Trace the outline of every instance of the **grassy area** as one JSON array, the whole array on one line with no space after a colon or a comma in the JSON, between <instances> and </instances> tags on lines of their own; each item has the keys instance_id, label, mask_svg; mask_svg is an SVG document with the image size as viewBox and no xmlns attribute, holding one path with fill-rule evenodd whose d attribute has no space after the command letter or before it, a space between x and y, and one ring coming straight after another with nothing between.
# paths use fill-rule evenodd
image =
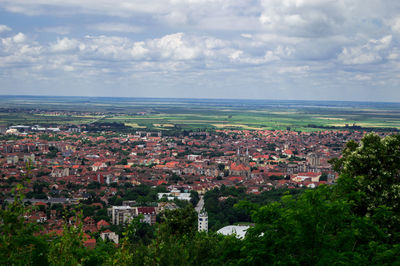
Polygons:
<instances>
[{"instance_id":1,"label":"grassy area","mask_svg":"<svg viewBox=\"0 0 400 266\"><path fill-rule=\"evenodd\" d=\"M169 115L166 113L160 114L148 115L141 117L124 115L120 116L116 115L105 119L102 121L112 121L126 123L134 123L140 125L141 127L169 129L177 125L191 125L196 128L200 126L219 129L224 128L235 128L255 130L268 129L285 129L289 127L302 130L309 127L309 125L314 125L314 130L318 130L318 127L322 128L334 126L339 127L343 127L347 125L355 125L365 127L390 127L400 129L400 122L398 118L386 117L382 118L372 114L366 115L349 111L347 115L343 115L343 117L331 116L322 113L310 113L300 110L296 112L289 111L287 112L281 111L278 113L265 111L261 112L243 111L239 112L235 111L226 111L214 110L218 115L210 115L206 112L199 110L197 115L189 114L173 114ZM163 111L168 112L168 110Z\"/></svg>"},{"instance_id":2,"label":"grassy area","mask_svg":"<svg viewBox=\"0 0 400 266\"><path fill-rule=\"evenodd\" d=\"M216 100L192 99L108 98L73 97L34 97L6 96L0 98L0 124L81 124L97 122L118 122L134 128L146 128L151 130L192 129L216 129L229 128L254 130L265 129L286 129L290 127L292 130L311 131L323 130L329 127L343 127L347 125L353 125L374 128L395 128L400 129L400 104L394 103L367 103L333 102L247 100ZM59 112L62 114L55 114L50 112Z\"/></svg>"}]
</instances>

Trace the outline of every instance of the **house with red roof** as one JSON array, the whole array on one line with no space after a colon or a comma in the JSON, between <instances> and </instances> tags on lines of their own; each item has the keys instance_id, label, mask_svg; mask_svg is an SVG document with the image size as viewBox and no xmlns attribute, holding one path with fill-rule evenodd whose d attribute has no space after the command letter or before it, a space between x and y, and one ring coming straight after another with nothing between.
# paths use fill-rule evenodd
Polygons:
<instances>
[{"instance_id":1,"label":"house with red roof","mask_svg":"<svg viewBox=\"0 0 400 266\"><path fill-rule=\"evenodd\" d=\"M283 154L289 157L289 158L293 156L294 155L292 151L288 149L287 149L283 151Z\"/></svg>"},{"instance_id":2,"label":"house with red roof","mask_svg":"<svg viewBox=\"0 0 400 266\"><path fill-rule=\"evenodd\" d=\"M96 239L88 239L86 240L85 240L83 244L84 244L85 247L90 249L94 249L96 245Z\"/></svg>"},{"instance_id":3,"label":"house with red roof","mask_svg":"<svg viewBox=\"0 0 400 266\"><path fill-rule=\"evenodd\" d=\"M137 207L137 213L143 215L144 217L142 220L142 222L145 222L151 225L155 224L156 222L156 211L155 207Z\"/></svg>"},{"instance_id":4,"label":"house with red roof","mask_svg":"<svg viewBox=\"0 0 400 266\"><path fill-rule=\"evenodd\" d=\"M91 217L89 216L84 219L84 223L87 225L94 225L95 223L94 219Z\"/></svg>"},{"instance_id":5,"label":"house with red roof","mask_svg":"<svg viewBox=\"0 0 400 266\"><path fill-rule=\"evenodd\" d=\"M110 225L108 222L102 219L103 220L98 221L96 225L98 230L101 230L103 228L109 227Z\"/></svg>"},{"instance_id":6,"label":"house with red roof","mask_svg":"<svg viewBox=\"0 0 400 266\"><path fill-rule=\"evenodd\" d=\"M291 179L292 180L296 182L310 181L313 182L319 182L319 178L320 178L322 173L314 172L302 172L304 173L299 173L293 176Z\"/></svg>"},{"instance_id":7,"label":"house with red roof","mask_svg":"<svg viewBox=\"0 0 400 266\"><path fill-rule=\"evenodd\" d=\"M235 176L240 176L249 177L250 175L250 167L245 165L241 163L232 163L229 168L229 174Z\"/></svg>"},{"instance_id":8,"label":"house with red roof","mask_svg":"<svg viewBox=\"0 0 400 266\"><path fill-rule=\"evenodd\" d=\"M108 165L104 162L99 161L97 162L96 162L91 166L93 171L97 171L103 168L106 168L107 166Z\"/></svg>"}]
</instances>

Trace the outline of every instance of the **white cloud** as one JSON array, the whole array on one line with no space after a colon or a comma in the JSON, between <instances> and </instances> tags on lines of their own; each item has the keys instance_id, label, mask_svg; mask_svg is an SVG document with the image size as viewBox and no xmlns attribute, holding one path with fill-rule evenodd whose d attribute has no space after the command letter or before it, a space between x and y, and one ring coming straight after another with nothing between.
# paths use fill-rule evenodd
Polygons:
<instances>
[{"instance_id":1,"label":"white cloud","mask_svg":"<svg viewBox=\"0 0 400 266\"><path fill-rule=\"evenodd\" d=\"M212 76L223 81L228 72L232 79L238 81L243 77L243 87L266 88L265 84L275 84L275 88L297 86L290 78L313 87L346 87L346 81L353 85L356 80L375 80L380 78L384 72L388 83L398 84L400 52L397 48L400 40L400 1L324 0L167 0L163 1L147 0L67 0L1 0L0 7L3 11L29 15L25 22L23 16L18 15L19 23L7 20L7 25L0 25L0 70L6 76L15 69L15 79L22 72L44 81L65 76L85 79L89 77L101 84L130 77L145 77L144 81L165 84L159 77L173 75L186 84L193 80L188 73L196 73L200 76L208 76L207 80L198 79L196 84L207 84ZM11 28L17 28L21 33L13 32ZM173 81L174 87L179 87L177 81ZM43 15L39 21L37 15ZM238 85L232 82L233 88Z\"/></svg>"},{"instance_id":2,"label":"white cloud","mask_svg":"<svg viewBox=\"0 0 400 266\"><path fill-rule=\"evenodd\" d=\"M282 74L289 73L297 73L297 74L309 72L310 71L310 67L308 66L295 66L291 67L284 67L279 69L278 72Z\"/></svg>"},{"instance_id":3,"label":"white cloud","mask_svg":"<svg viewBox=\"0 0 400 266\"><path fill-rule=\"evenodd\" d=\"M60 26L58 27L46 27L38 29L37 30L38 32L51 33L55 33L61 35L66 35L70 33L72 28L64 26Z\"/></svg>"},{"instance_id":4,"label":"white cloud","mask_svg":"<svg viewBox=\"0 0 400 266\"><path fill-rule=\"evenodd\" d=\"M67 65L65 67L64 65L64 70L67 71L74 71L75 69L73 66Z\"/></svg>"},{"instance_id":5,"label":"white cloud","mask_svg":"<svg viewBox=\"0 0 400 266\"><path fill-rule=\"evenodd\" d=\"M395 60L400 59L400 49L398 48L393 48L390 52L387 58L390 60Z\"/></svg>"},{"instance_id":6,"label":"white cloud","mask_svg":"<svg viewBox=\"0 0 400 266\"><path fill-rule=\"evenodd\" d=\"M199 48L188 43L188 41L183 38L185 34L181 33L177 33L175 34L167 35L159 39L152 40L148 43L151 49L159 52L161 58L164 59L184 60L193 59L197 57L201 52Z\"/></svg>"},{"instance_id":7,"label":"white cloud","mask_svg":"<svg viewBox=\"0 0 400 266\"><path fill-rule=\"evenodd\" d=\"M396 17L390 20L389 25L394 32L400 33L400 16L398 17Z\"/></svg>"},{"instance_id":8,"label":"white cloud","mask_svg":"<svg viewBox=\"0 0 400 266\"><path fill-rule=\"evenodd\" d=\"M281 59L272 51L266 51L264 55L262 56L257 57L248 55L243 52L243 51L238 50L233 52L229 56L232 62L242 63L243 64L258 65Z\"/></svg>"},{"instance_id":9,"label":"white cloud","mask_svg":"<svg viewBox=\"0 0 400 266\"><path fill-rule=\"evenodd\" d=\"M134 19L140 17L142 22L150 22L159 27L186 27L201 31L214 31L218 30L229 31L262 32L268 34L276 34L284 36L312 38L336 35L343 35L350 36L358 32L363 33L372 29L379 30L380 20L392 21L393 30L399 30L398 14L399 4L395 1L386 1L338 0L334 1L328 0L245 0L241 1L221 0L134 0L130 1L122 0L70 0L66 1L62 0L2 0L0 5L4 10L31 15L49 15L49 9L52 16L63 16L80 14L89 15L93 14L111 17L118 17ZM106 31L131 32L138 32L138 26L127 27L126 23L110 22L89 26L93 29Z\"/></svg>"},{"instance_id":10,"label":"white cloud","mask_svg":"<svg viewBox=\"0 0 400 266\"><path fill-rule=\"evenodd\" d=\"M388 35L380 39L370 39L366 44L358 46L352 47L345 47L339 55L338 58L342 63L347 64L368 64L373 63L380 62L388 52L388 48L389 48L392 41L392 36Z\"/></svg>"},{"instance_id":11,"label":"white cloud","mask_svg":"<svg viewBox=\"0 0 400 266\"><path fill-rule=\"evenodd\" d=\"M11 31L11 28L6 25L4 25L0 24L0 33L7 31Z\"/></svg>"},{"instance_id":12,"label":"white cloud","mask_svg":"<svg viewBox=\"0 0 400 266\"><path fill-rule=\"evenodd\" d=\"M339 60L340 60L345 64L365 64L374 63L381 60L383 58L377 54L370 52L365 53L359 48L344 48L342 52L339 56Z\"/></svg>"},{"instance_id":13,"label":"white cloud","mask_svg":"<svg viewBox=\"0 0 400 266\"><path fill-rule=\"evenodd\" d=\"M1 39L3 56L0 52L0 60L4 62L3 66L15 62L21 63L26 62L25 66L39 72L53 71L57 70L70 72L75 71L81 75L85 73L89 75L94 75L104 73L114 73L118 72L122 75L133 71L166 71L181 71L195 67L200 62L207 62L206 64L211 66L220 61L227 61L231 43L207 36L201 37L189 35L182 33L169 34L159 38L140 41L133 41L125 37L107 36L103 35L97 36L87 36L81 39L77 39L65 37L41 46L30 40L21 32L13 36ZM263 60L270 60L268 53ZM104 72L104 68L113 70ZM30 55L24 59L23 55ZM244 63L250 59L243 59ZM35 67L30 64L36 62Z\"/></svg>"},{"instance_id":14,"label":"white cloud","mask_svg":"<svg viewBox=\"0 0 400 266\"><path fill-rule=\"evenodd\" d=\"M26 40L26 36L22 33L21 32L19 33L13 37L13 41L16 43L22 43Z\"/></svg>"},{"instance_id":15,"label":"white cloud","mask_svg":"<svg viewBox=\"0 0 400 266\"><path fill-rule=\"evenodd\" d=\"M378 51L386 49L389 47L392 41L392 36L390 35L388 35L378 40L370 40L370 43L366 46L376 51Z\"/></svg>"},{"instance_id":16,"label":"white cloud","mask_svg":"<svg viewBox=\"0 0 400 266\"><path fill-rule=\"evenodd\" d=\"M134 60L135 59L139 59L143 58L149 53L149 49L145 47L145 43L143 42L135 42L132 47L130 52Z\"/></svg>"},{"instance_id":17,"label":"white cloud","mask_svg":"<svg viewBox=\"0 0 400 266\"><path fill-rule=\"evenodd\" d=\"M142 28L135 25L132 25L124 23L101 23L97 24L89 25L88 28L96 31L103 32L118 32L133 33L137 33L142 31Z\"/></svg>"},{"instance_id":18,"label":"white cloud","mask_svg":"<svg viewBox=\"0 0 400 266\"><path fill-rule=\"evenodd\" d=\"M248 39L252 39L253 38L252 34L247 33L243 33L239 35L242 37Z\"/></svg>"},{"instance_id":19,"label":"white cloud","mask_svg":"<svg viewBox=\"0 0 400 266\"><path fill-rule=\"evenodd\" d=\"M29 40L23 33L19 33L12 36L5 38L0 38L0 67L6 68L10 68L17 67L21 69L28 67L31 67L34 63L38 62L38 58L42 52L42 47L35 42Z\"/></svg>"},{"instance_id":20,"label":"white cloud","mask_svg":"<svg viewBox=\"0 0 400 266\"><path fill-rule=\"evenodd\" d=\"M357 74L354 78L355 80L364 81L371 80L372 78L370 76L366 75Z\"/></svg>"},{"instance_id":21,"label":"white cloud","mask_svg":"<svg viewBox=\"0 0 400 266\"><path fill-rule=\"evenodd\" d=\"M79 48L79 43L78 41L74 39L70 39L65 37L66 38L60 39L58 39L56 43L55 43L50 46L50 50L54 52L64 52L73 51Z\"/></svg>"},{"instance_id":22,"label":"white cloud","mask_svg":"<svg viewBox=\"0 0 400 266\"><path fill-rule=\"evenodd\" d=\"M12 50L12 51L17 49L21 47L20 43L21 45L25 40L26 42L26 37L23 33L19 33L11 37L3 38L1 40L3 46L3 50L6 51Z\"/></svg>"},{"instance_id":23,"label":"white cloud","mask_svg":"<svg viewBox=\"0 0 400 266\"><path fill-rule=\"evenodd\" d=\"M164 15L160 15L159 18L162 21L166 21L168 24L173 25L178 25L185 24L188 22L188 18L186 14L184 12L176 10L174 10Z\"/></svg>"},{"instance_id":24,"label":"white cloud","mask_svg":"<svg viewBox=\"0 0 400 266\"><path fill-rule=\"evenodd\" d=\"M304 37L326 36L338 33L340 26L344 23L345 19L342 13L343 5L342 1L319 1L313 0L309 1L287 0L261 0L262 12L259 18L260 22L267 31L272 32L280 32L281 34L293 36Z\"/></svg>"}]
</instances>

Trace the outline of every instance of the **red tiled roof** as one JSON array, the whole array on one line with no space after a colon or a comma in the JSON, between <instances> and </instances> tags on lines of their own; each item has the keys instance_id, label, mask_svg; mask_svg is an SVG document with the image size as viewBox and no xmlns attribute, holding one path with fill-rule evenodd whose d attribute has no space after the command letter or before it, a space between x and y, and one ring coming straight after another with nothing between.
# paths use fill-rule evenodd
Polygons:
<instances>
[{"instance_id":1,"label":"red tiled roof","mask_svg":"<svg viewBox=\"0 0 400 266\"><path fill-rule=\"evenodd\" d=\"M96 239L89 239L84 242L84 246L88 248L95 248L96 244Z\"/></svg>"},{"instance_id":2,"label":"red tiled roof","mask_svg":"<svg viewBox=\"0 0 400 266\"><path fill-rule=\"evenodd\" d=\"M237 176L231 176L233 177L229 177L228 180L233 181L243 181L243 177Z\"/></svg>"},{"instance_id":3,"label":"red tiled roof","mask_svg":"<svg viewBox=\"0 0 400 266\"><path fill-rule=\"evenodd\" d=\"M85 218L84 221L85 222L89 222L94 221L92 217L89 216Z\"/></svg>"},{"instance_id":4,"label":"red tiled roof","mask_svg":"<svg viewBox=\"0 0 400 266\"><path fill-rule=\"evenodd\" d=\"M231 170L234 171L248 171L250 168L242 164L240 164L232 163L230 167Z\"/></svg>"},{"instance_id":5,"label":"red tiled roof","mask_svg":"<svg viewBox=\"0 0 400 266\"><path fill-rule=\"evenodd\" d=\"M317 177L321 175L321 173L309 172L301 172L303 173L298 173L297 176L304 176L313 177Z\"/></svg>"},{"instance_id":6,"label":"red tiled roof","mask_svg":"<svg viewBox=\"0 0 400 266\"><path fill-rule=\"evenodd\" d=\"M284 153L288 155L293 155L293 152L291 150L287 149L288 150L284 150Z\"/></svg>"},{"instance_id":7,"label":"red tiled roof","mask_svg":"<svg viewBox=\"0 0 400 266\"><path fill-rule=\"evenodd\" d=\"M101 221L97 222L97 228L100 229L102 227L106 227L111 225L106 221L104 220L99 220Z\"/></svg>"},{"instance_id":8,"label":"red tiled roof","mask_svg":"<svg viewBox=\"0 0 400 266\"><path fill-rule=\"evenodd\" d=\"M165 180L158 180L157 183L157 185L165 184L169 183Z\"/></svg>"},{"instance_id":9,"label":"red tiled roof","mask_svg":"<svg viewBox=\"0 0 400 266\"><path fill-rule=\"evenodd\" d=\"M155 208L153 207L138 207L138 213L141 214L151 214L155 213Z\"/></svg>"}]
</instances>

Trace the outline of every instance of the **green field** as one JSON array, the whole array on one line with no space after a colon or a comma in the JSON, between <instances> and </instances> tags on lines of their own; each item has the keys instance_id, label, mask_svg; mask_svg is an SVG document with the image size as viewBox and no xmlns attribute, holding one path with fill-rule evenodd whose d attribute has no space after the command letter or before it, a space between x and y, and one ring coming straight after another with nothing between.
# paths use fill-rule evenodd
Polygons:
<instances>
[{"instance_id":1,"label":"green field","mask_svg":"<svg viewBox=\"0 0 400 266\"><path fill-rule=\"evenodd\" d=\"M141 127L167 130L172 128L171 125L186 128L214 128L218 129L229 128L254 129L285 129L289 127L294 130L317 130L320 128L333 126L338 127L343 127L346 125L354 125L365 127L385 127L400 128L400 120L397 118L388 117L369 112L367 114L360 111L356 114L353 110L343 111L343 114L328 114L322 110L318 112L310 113L303 110L293 110L281 111L278 115L272 110L264 110L261 112L243 111L226 111L214 110L213 114L209 114L207 111L199 110L197 115L187 114L182 109L182 114L168 114L168 113L144 115L140 117L134 116L116 115L102 119L102 121L111 122L119 122L131 124L136 124ZM310 125L317 126L311 128Z\"/></svg>"},{"instance_id":2,"label":"green field","mask_svg":"<svg viewBox=\"0 0 400 266\"><path fill-rule=\"evenodd\" d=\"M353 125L365 128L391 128L400 129L400 104L396 103L329 102L304 101L234 100L181 99L123 98L59 97L5 96L0 99L0 124L12 125L23 124L27 125L38 124L84 124L98 122L118 122L137 129L161 130L184 129L247 129L251 130L264 129L287 129L303 131L312 131L328 129L338 129Z\"/></svg>"}]
</instances>

